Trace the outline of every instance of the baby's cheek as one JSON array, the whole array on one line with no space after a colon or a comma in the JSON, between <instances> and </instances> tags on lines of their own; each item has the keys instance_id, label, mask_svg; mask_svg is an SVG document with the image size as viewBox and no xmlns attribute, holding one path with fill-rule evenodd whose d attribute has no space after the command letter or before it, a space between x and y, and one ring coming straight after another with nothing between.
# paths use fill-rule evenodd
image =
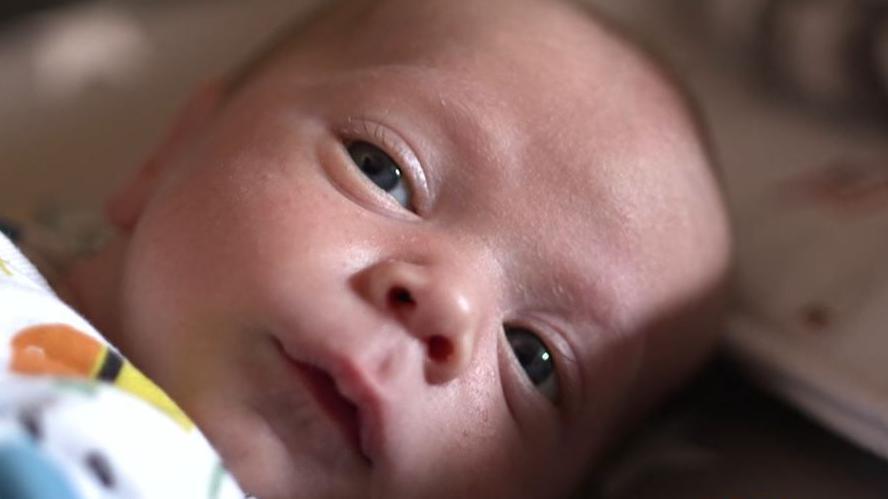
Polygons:
<instances>
[{"instance_id":1,"label":"baby's cheek","mask_svg":"<svg viewBox=\"0 0 888 499\"><path fill-rule=\"evenodd\" d=\"M410 448L403 456L400 482L397 486L402 488L400 497L472 497L484 490L484 497L515 497L504 493L509 483L508 477L515 478L525 464L516 456L526 456L528 449L522 445L522 436L505 403L495 367L484 367L473 370L472 374L455 381L445 387L433 388L422 413L407 423L411 436Z\"/></svg>"}]
</instances>

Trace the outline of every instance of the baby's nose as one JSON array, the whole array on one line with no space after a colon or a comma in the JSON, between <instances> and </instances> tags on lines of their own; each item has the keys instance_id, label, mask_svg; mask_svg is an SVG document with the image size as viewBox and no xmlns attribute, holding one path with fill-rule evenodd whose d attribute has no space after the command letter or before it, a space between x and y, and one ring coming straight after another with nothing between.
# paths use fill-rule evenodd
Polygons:
<instances>
[{"instance_id":1,"label":"baby's nose","mask_svg":"<svg viewBox=\"0 0 888 499\"><path fill-rule=\"evenodd\" d=\"M363 297L380 311L397 319L411 335L422 341L425 347L424 370L427 381L434 384L446 383L459 375L471 362L479 322L479 312L477 300L473 298L467 280L462 279L455 273L427 265L414 264L401 261L391 260L375 264L363 271L358 280L358 286Z\"/></svg>"}]
</instances>

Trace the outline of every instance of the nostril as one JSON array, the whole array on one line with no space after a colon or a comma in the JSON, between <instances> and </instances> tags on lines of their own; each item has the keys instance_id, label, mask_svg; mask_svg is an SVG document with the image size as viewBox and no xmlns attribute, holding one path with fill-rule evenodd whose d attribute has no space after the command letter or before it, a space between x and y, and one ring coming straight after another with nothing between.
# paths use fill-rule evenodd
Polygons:
<instances>
[{"instance_id":1,"label":"nostril","mask_svg":"<svg viewBox=\"0 0 888 499\"><path fill-rule=\"evenodd\" d=\"M389 303L396 306L411 305L415 305L415 301L411 293L406 288L400 287L395 287L388 293L388 299Z\"/></svg>"},{"instance_id":2,"label":"nostril","mask_svg":"<svg viewBox=\"0 0 888 499\"><path fill-rule=\"evenodd\" d=\"M452 342L448 338L438 335L430 337L427 341L427 350L429 358L436 362L446 362L450 359L454 352L454 347Z\"/></svg>"}]
</instances>

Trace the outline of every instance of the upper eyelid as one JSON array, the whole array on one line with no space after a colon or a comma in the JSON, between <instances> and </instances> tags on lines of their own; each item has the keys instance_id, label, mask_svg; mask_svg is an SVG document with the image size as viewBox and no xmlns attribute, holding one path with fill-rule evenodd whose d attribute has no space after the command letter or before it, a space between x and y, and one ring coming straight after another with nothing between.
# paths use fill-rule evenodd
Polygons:
<instances>
[{"instance_id":1,"label":"upper eyelid","mask_svg":"<svg viewBox=\"0 0 888 499\"><path fill-rule=\"evenodd\" d=\"M378 122L372 120L349 118L346 125L342 127L341 134L345 140L363 140L379 147L387 154L394 159L403 172L413 192L416 212L422 212L428 203L429 193L428 181L424 168L412 147L392 130Z\"/></svg>"},{"instance_id":2,"label":"upper eyelid","mask_svg":"<svg viewBox=\"0 0 888 499\"><path fill-rule=\"evenodd\" d=\"M561 392L561 399L559 407L563 414L573 413L582 402L582 397L585 392L582 366L579 360L577 347L571 339L564 328L546 322L546 335L543 339L547 346L555 349L557 373L559 380Z\"/></svg>"}]
</instances>

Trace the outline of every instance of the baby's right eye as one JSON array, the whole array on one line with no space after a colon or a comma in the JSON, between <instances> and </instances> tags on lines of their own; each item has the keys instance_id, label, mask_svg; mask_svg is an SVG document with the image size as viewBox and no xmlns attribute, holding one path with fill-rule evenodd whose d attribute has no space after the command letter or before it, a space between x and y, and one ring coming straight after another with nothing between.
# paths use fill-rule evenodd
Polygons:
<instances>
[{"instance_id":1,"label":"baby's right eye","mask_svg":"<svg viewBox=\"0 0 888 499\"><path fill-rule=\"evenodd\" d=\"M413 212L413 197L407 182L403 177L401 168L394 159L377 146L364 141L357 141L347 144L346 148L352 160L365 176L379 188L389 194L402 206Z\"/></svg>"},{"instance_id":2,"label":"baby's right eye","mask_svg":"<svg viewBox=\"0 0 888 499\"><path fill-rule=\"evenodd\" d=\"M525 328L513 326L504 326L506 338L510 345L516 358L530 381L553 403L557 403L560 395L560 391L554 357L545 344L538 335Z\"/></svg>"}]
</instances>

